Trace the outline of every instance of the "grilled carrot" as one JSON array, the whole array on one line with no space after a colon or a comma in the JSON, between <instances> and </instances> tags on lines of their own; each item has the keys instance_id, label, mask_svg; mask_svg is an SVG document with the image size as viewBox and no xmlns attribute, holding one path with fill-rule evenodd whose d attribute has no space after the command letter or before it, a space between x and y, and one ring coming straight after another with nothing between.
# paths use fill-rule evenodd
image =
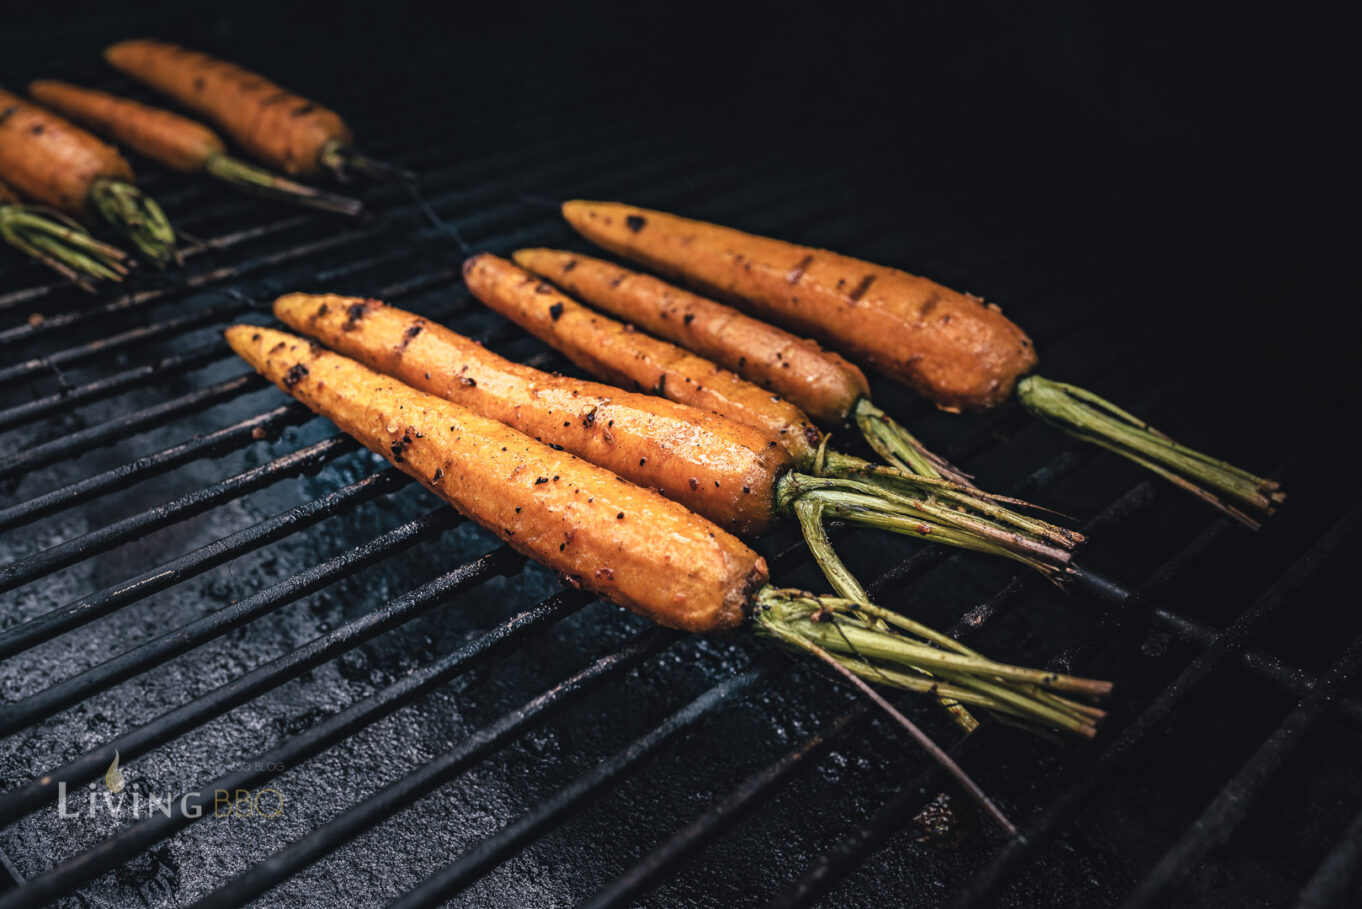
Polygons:
<instances>
[{"instance_id":1,"label":"grilled carrot","mask_svg":"<svg viewBox=\"0 0 1362 909\"><path fill-rule=\"evenodd\" d=\"M914 275L829 252L619 203L571 201L562 206L565 218L582 234L603 247L742 306L767 319L815 337L897 379L946 410L984 410L1015 397L1028 411L1081 439L1103 446L1148 468L1251 527L1259 526L1250 512L1268 516L1284 498L1278 484L1178 444L1143 421L1087 390L1030 374L1038 362L1030 339L995 306Z\"/></svg>"},{"instance_id":2,"label":"grilled carrot","mask_svg":"<svg viewBox=\"0 0 1362 909\"><path fill-rule=\"evenodd\" d=\"M374 300L294 293L276 299L273 313L285 324L370 367L607 468L643 486L656 489L729 530L746 535L763 533L779 519L775 491L781 476L791 468L791 458L769 435L742 424L664 399L547 373L503 358L471 340L427 319Z\"/></svg>"},{"instance_id":3,"label":"grilled carrot","mask_svg":"<svg viewBox=\"0 0 1362 909\"><path fill-rule=\"evenodd\" d=\"M482 253L464 263L465 283L484 303L559 350L580 367L606 381L648 391L755 426L784 441L798 469L781 477L775 495L787 513L797 518L831 583L845 597L864 597L864 591L836 557L826 539L822 518L833 518L1016 559L1057 580L1063 578L1079 535L1004 507L1014 502L940 479L874 465L826 447L825 439L797 408L706 360L617 322L586 307L506 260ZM628 467L609 465L623 473Z\"/></svg>"},{"instance_id":4,"label":"grilled carrot","mask_svg":"<svg viewBox=\"0 0 1362 909\"><path fill-rule=\"evenodd\" d=\"M79 223L56 211L23 204L16 192L0 181L0 237L16 249L42 263L84 289L93 292L95 283L102 280L120 281L128 272L127 256L122 250L91 237Z\"/></svg>"},{"instance_id":5,"label":"grilled carrot","mask_svg":"<svg viewBox=\"0 0 1362 909\"><path fill-rule=\"evenodd\" d=\"M351 129L336 112L285 90L269 80L236 65L170 43L143 39L119 42L105 49L104 57L116 69L166 95L222 128L227 134L258 159L292 177L314 177L326 171L346 180L352 171L391 177L398 171L367 158L353 149Z\"/></svg>"},{"instance_id":6,"label":"grilled carrot","mask_svg":"<svg viewBox=\"0 0 1362 909\"><path fill-rule=\"evenodd\" d=\"M665 626L700 633L719 633L748 628L835 661L845 671L909 690L948 694L963 703L1082 735L1092 735L1101 711L1061 696L1059 692L1101 697L1111 689L1106 683L996 663L946 637L881 607L770 587L765 560L724 530L663 496L447 400L420 391L295 336L255 326L236 325L226 331L229 345L263 375L517 550L564 575L568 580Z\"/></svg>"},{"instance_id":7,"label":"grilled carrot","mask_svg":"<svg viewBox=\"0 0 1362 909\"><path fill-rule=\"evenodd\" d=\"M281 177L230 156L222 140L213 130L179 114L104 92L53 80L37 80L29 84L29 94L43 104L122 145L175 170L187 173L203 173L248 191L324 210L353 215L358 214L362 207L358 201L326 193Z\"/></svg>"},{"instance_id":8,"label":"grilled carrot","mask_svg":"<svg viewBox=\"0 0 1362 909\"><path fill-rule=\"evenodd\" d=\"M763 430L778 439L802 468L813 464L822 435L803 412L792 404L757 387L708 360L635 332L632 327L595 314L510 262L486 253L470 258L464 265L465 281L477 297L541 338L547 333L566 340L563 350L576 365L612 384L658 394Z\"/></svg>"},{"instance_id":9,"label":"grilled carrot","mask_svg":"<svg viewBox=\"0 0 1362 909\"><path fill-rule=\"evenodd\" d=\"M968 485L971 478L925 448L911 433L871 403L869 386L862 371L847 360L809 340L752 317L726 305L597 258L565 251L539 248L517 250L513 256L517 264L559 285L572 295L726 368L791 402L825 426L854 420L876 452L899 468Z\"/></svg>"},{"instance_id":10,"label":"grilled carrot","mask_svg":"<svg viewBox=\"0 0 1362 909\"><path fill-rule=\"evenodd\" d=\"M103 218L151 259L161 265L175 257L175 235L159 206L135 187L132 168L115 149L61 117L0 88L0 177L26 199L79 219Z\"/></svg>"}]
</instances>

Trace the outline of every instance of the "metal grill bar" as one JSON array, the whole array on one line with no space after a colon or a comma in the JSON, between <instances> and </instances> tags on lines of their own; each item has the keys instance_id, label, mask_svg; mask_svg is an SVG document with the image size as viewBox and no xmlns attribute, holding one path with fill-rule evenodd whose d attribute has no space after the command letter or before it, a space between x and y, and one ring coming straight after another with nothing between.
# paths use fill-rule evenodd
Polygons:
<instances>
[{"instance_id":1,"label":"metal grill bar","mask_svg":"<svg viewBox=\"0 0 1362 909\"><path fill-rule=\"evenodd\" d=\"M31 619L0 634L0 655L7 657L142 598L339 512L344 507L401 488L403 475L392 469L367 477L332 493L296 507L113 586Z\"/></svg>"},{"instance_id":2,"label":"metal grill bar","mask_svg":"<svg viewBox=\"0 0 1362 909\"><path fill-rule=\"evenodd\" d=\"M515 852L528 841L563 819L587 801L635 770L669 740L717 712L752 689L760 682L768 680L785 664L766 663L720 682L621 751L600 763L531 811L480 844L462 857L391 903L391 909L411 909L438 905L477 876Z\"/></svg>"},{"instance_id":3,"label":"metal grill bar","mask_svg":"<svg viewBox=\"0 0 1362 909\"><path fill-rule=\"evenodd\" d=\"M215 909L246 904L296 872L407 807L417 799L445 783L602 684L636 666L671 644L680 636L655 626L640 634L625 645L460 741L455 747L343 813L194 904L195 909Z\"/></svg>"},{"instance_id":4,"label":"metal grill bar","mask_svg":"<svg viewBox=\"0 0 1362 909\"><path fill-rule=\"evenodd\" d=\"M359 444L343 433L329 438L213 485L41 551L0 568L0 591L6 591L166 526L191 515L197 514L283 479L295 477L316 469L330 460L357 449ZM4 645L0 645L0 655L11 653Z\"/></svg>"},{"instance_id":5,"label":"metal grill bar","mask_svg":"<svg viewBox=\"0 0 1362 909\"><path fill-rule=\"evenodd\" d=\"M1330 909L1343 904L1348 886L1362 862L1362 812L1359 812L1348 826L1342 837L1324 859L1298 895L1293 909Z\"/></svg>"},{"instance_id":6,"label":"metal grill bar","mask_svg":"<svg viewBox=\"0 0 1362 909\"><path fill-rule=\"evenodd\" d=\"M564 591L517 615L440 660L417 671L366 700L335 714L301 735L262 755L256 769L232 772L208 784L191 806L200 809L211 806L213 792L256 788L275 775L267 768L300 762L492 656L524 636L564 617L592 599L578 591ZM30 882L25 889L0 899L0 909L41 905L78 887L136 855L198 818L177 807L172 816L156 815L119 832L95 850L84 852ZM515 557L505 547L455 570L392 602L379 611L385 630L428 609L470 585L516 567ZM63 780L96 778L113 755L116 743L109 744L66 767L81 766L88 776L73 777L56 770ZM354 646L377 633L367 617L316 641L328 640L343 632L354 637L345 646ZM332 653L310 664L315 665L336 654Z\"/></svg>"},{"instance_id":7,"label":"metal grill bar","mask_svg":"<svg viewBox=\"0 0 1362 909\"><path fill-rule=\"evenodd\" d=\"M166 424L182 416L193 414L244 393L266 387L266 381L252 373L196 390L178 398L122 416L83 430L76 431L30 447L0 460L0 479L8 479L60 459L67 458L151 428Z\"/></svg>"},{"instance_id":8,"label":"metal grill bar","mask_svg":"<svg viewBox=\"0 0 1362 909\"><path fill-rule=\"evenodd\" d=\"M54 684L33 695L0 708L0 735L7 735L131 677L137 675L267 613L370 566L417 543L421 537L453 528L459 521L452 509L440 508L283 581L109 659L85 671ZM381 494L384 484L355 485L370 498ZM318 520L329 515L326 506L309 516ZM354 507L361 501L352 496L344 504ZM300 529L294 523L289 530Z\"/></svg>"},{"instance_id":9,"label":"metal grill bar","mask_svg":"<svg viewBox=\"0 0 1362 909\"><path fill-rule=\"evenodd\" d=\"M1003 885L1020 869L1021 863L1054 833L1059 824L1073 813L1081 810L1092 794L1131 754L1147 734L1163 722L1186 696L1226 659L1242 649L1251 631L1285 603L1290 593L1304 583L1342 545L1362 517L1362 503L1356 503L1331 528L1209 646L1095 759L1091 770L1050 805L968 883L951 905L962 907L991 902Z\"/></svg>"},{"instance_id":10,"label":"metal grill bar","mask_svg":"<svg viewBox=\"0 0 1362 909\"><path fill-rule=\"evenodd\" d=\"M168 376L198 369L224 357L221 344L212 344L186 353L163 357L155 362L119 373L0 411L0 430L8 429L78 404L96 400L146 385Z\"/></svg>"},{"instance_id":11,"label":"metal grill bar","mask_svg":"<svg viewBox=\"0 0 1362 909\"><path fill-rule=\"evenodd\" d=\"M1224 787L1173 847L1166 853L1127 901L1126 906L1139 907L1160 904L1164 895L1184 881L1190 869L1227 841L1232 833L1247 815L1253 802L1306 734L1330 707L1338 692L1362 670L1362 635L1353 642L1237 773Z\"/></svg>"},{"instance_id":12,"label":"metal grill bar","mask_svg":"<svg viewBox=\"0 0 1362 909\"><path fill-rule=\"evenodd\" d=\"M688 825L677 831L663 843L631 865L626 872L582 903L579 909L595 909L636 904L638 898L658 884L664 875L697 854L711 842L740 822L744 815L756 808L809 762L821 758L844 731L869 715L869 709L860 703L852 711L845 713L814 735L753 775Z\"/></svg>"},{"instance_id":13,"label":"metal grill bar","mask_svg":"<svg viewBox=\"0 0 1362 909\"><path fill-rule=\"evenodd\" d=\"M206 435L197 436L159 451L4 509L0 509L0 531L86 502L97 497L129 486L199 459L220 456L257 440L275 437L285 427L299 424L311 417L311 413L303 404L284 405Z\"/></svg>"},{"instance_id":14,"label":"metal grill bar","mask_svg":"<svg viewBox=\"0 0 1362 909\"><path fill-rule=\"evenodd\" d=\"M130 756L140 755L358 645L437 606L447 598L495 576L516 570L524 561L505 546L469 562L363 616L181 706L0 797L0 816L6 823L54 799L59 781L76 786L101 776L116 752ZM62 868L73 863L89 869L92 861L108 863L102 868L89 871L96 876L184 825L180 823L139 847L129 848L128 841L147 836L139 824L122 832L99 849L79 855L41 877L62 878ZM357 728L346 725L376 709L377 696L336 714L294 740L295 748L320 750ZM554 597L468 645L481 656L493 643L518 631L525 622L548 620L540 617L551 613L556 618L571 605L553 606L561 600ZM444 660L409 676L380 694L405 697L413 685L430 684L431 667L447 665ZM105 853L130 848L118 859L110 861ZM293 755L298 761L316 751ZM157 823L168 819L162 816L150 819ZM262 770L264 781L273 773ZM109 845L116 839L121 845Z\"/></svg>"}]
</instances>

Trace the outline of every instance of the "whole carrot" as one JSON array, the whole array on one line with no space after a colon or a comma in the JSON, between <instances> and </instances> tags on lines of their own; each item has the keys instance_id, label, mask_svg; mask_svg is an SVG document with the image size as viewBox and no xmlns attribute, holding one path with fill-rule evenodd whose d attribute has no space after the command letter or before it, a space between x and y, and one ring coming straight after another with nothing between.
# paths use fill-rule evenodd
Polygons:
<instances>
[{"instance_id":1,"label":"whole carrot","mask_svg":"<svg viewBox=\"0 0 1362 909\"><path fill-rule=\"evenodd\" d=\"M435 394L604 467L644 487L656 489L734 533L753 535L768 531L780 518L776 490L781 477L792 468L791 456L768 435L746 425L664 399L545 372L506 359L446 327L376 300L294 293L277 298L272 309L280 321L342 353L425 392Z\"/></svg>"},{"instance_id":2,"label":"whole carrot","mask_svg":"<svg viewBox=\"0 0 1362 909\"><path fill-rule=\"evenodd\" d=\"M442 398L427 394L290 334L240 324L227 330L228 343L256 370L520 552L565 575L572 582L668 627L705 634L749 629L833 661L842 671L905 689L947 695L973 707L1090 737L1102 712L1062 695L1103 696L1111 689L1106 683L997 663L932 630L881 607L770 587L765 560L721 528L654 492Z\"/></svg>"},{"instance_id":3,"label":"whole carrot","mask_svg":"<svg viewBox=\"0 0 1362 909\"><path fill-rule=\"evenodd\" d=\"M864 592L833 552L822 525L828 517L1015 559L1057 580L1066 575L1071 549L1082 537L1003 507L1006 500L946 481L874 465L828 448L824 439L797 408L702 358L625 326L589 309L510 262L485 253L468 259L464 267L466 285L480 300L567 355L570 360L600 378L664 396L700 409L711 409L759 428L785 442L797 469L781 478L775 497L799 522L826 575L840 594L864 598ZM713 401L743 400L748 407L718 411Z\"/></svg>"},{"instance_id":4,"label":"whole carrot","mask_svg":"<svg viewBox=\"0 0 1362 909\"><path fill-rule=\"evenodd\" d=\"M858 367L814 342L747 315L731 307L668 284L652 276L626 269L601 259L561 250L539 248L516 250L514 260L523 267L559 285L575 297L710 360L793 403L826 427L854 420L872 447L891 464L920 474L972 485L968 476L925 448L913 435L871 402L869 385Z\"/></svg>"},{"instance_id":5,"label":"whole carrot","mask_svg":"<svg viewBox=\"0 0 1362 909\"><path fill-rule=\"evenodd\" d=\"M762 317L813 336L895 378L946 410L987 410L1014 396L1026 410L1076 436L1127 457L1201 498L1249 527L1260 526L1250 512L1269 516L1284 498L1278 484L1176 443L1147 423L1087 390L1031 374L1038 361L1030 339L995 306L914 275L826 251L753 235L716 225L618 203L572 201L564 204L563 215L580 233L605 248L743 306Z\"/></svg>"},{"instance_id":6,"label":"whole carrot","mask_svg":"<svg viewBox=\"0 0 1362 909\"><path fill-rule=\"evenodd\" d=\"M79 219L103 218L156 264L164 264L176 257L174 233L159 206L135 186L132 169L115 149L61 117L0 88L0 177L24 198Z\"/></svg>"},{"instance_id":7,"label":"whole carrot","mask_svg":"<svg viewBox=\"0 0 1362 909\"><path fill-rule=\"evenodd\" d=\"M118 42L105 49L104 58L118 70L162 93L215 124L258 159L292 177L314 177L326 171L346 180L353 171L386 177L410 175L368 158L353 149L351 129L337 113L284 89L264 77L231 63L166 42L141 39Z\"/></svg>"},{"instance_id":8,"label":"whole carrot","mask_svg":"<svg viewBox=\"0 0 1362 909\"><path fill-rule=\"evenodd\" d=\"M119 282L128 272L127 255L118 248L95 239L76 221L56 211L23 204L17 194L4 183L0 181L0 237L14 248L44 264L85 290L93 292L95 283L104 280Z\"/></svg>"},{"instance_id":9,"label":"whole carrot","mask_svg":"<svg viewBox=\"0 0 1362 909\"><path fill-rule=\"evenodd\" d=\"M201 124L172 112L108 93L53 80L37 80L29 84L29 94L43 104L136 152L176 170L187 173L203 173L250 192L323 210L352 215L358 214L363 206L356 200L326 193L281 177L228 155L225 144L216 133Z\"/></svg>"}]
</instances>

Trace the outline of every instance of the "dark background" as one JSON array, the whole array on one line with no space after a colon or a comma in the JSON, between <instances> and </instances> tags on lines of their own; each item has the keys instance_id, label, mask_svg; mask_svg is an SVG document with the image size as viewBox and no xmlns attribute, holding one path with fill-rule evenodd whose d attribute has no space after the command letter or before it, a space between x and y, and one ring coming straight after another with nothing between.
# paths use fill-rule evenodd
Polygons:
<instances>
[{"instance_id":1,"label":"dark background","mask_svg":"<svg viewBox=\"0 0 1362 909\"><path fill-rule=\"evenodd\" d=\"M1216 274L1228 291L1203 299L1205 311L1227 319L1264 314L1260 301L1236 297L1237 280L1270 283L1282 297L1309 295L1310 309L1350 319L1354 307L1339 297L1333 274L1355 247L1359 144L1354 54L1341 19L1309 4L1274 10L1212 3L1114 5L1073 3L987 4L950 2L809 4L487 3L346 2L244 3L27 4L7 11L6 59L0 59L0 80L16 88L30 78L35 55L60 76L67 58L87 63L104 43L132 34L185 39L269 73L281 54L311 82L290 87L330 100L329 84L403 72L403 61L447 54L452 75L473 49L482 69L496 69L534 94L589 95L628 118L657 109L750 140L749 154L866 174L870 184L889 167L975 170L981 177L1023 183L1054 172L1090 173L1144 192L1150 257L1184 254L1199 275Z\"/></svg>"}]
</instances>

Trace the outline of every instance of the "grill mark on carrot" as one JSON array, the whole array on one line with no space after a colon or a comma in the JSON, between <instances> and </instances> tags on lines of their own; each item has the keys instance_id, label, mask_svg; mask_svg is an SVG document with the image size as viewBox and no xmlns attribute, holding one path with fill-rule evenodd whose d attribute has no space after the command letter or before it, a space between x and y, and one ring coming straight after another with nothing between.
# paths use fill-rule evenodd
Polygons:
<instances>
[{"instance_id":1,"label":"grill mark on carrot","mask_svg":"<svg viewBox=\"0 0 1362 909\"><path fill-rule=\"evenodd\" d=\"M787 274L787 280L790 285L795 285L801 280L808 267L813 261L813 257L811 254L806 256Z\"/></svg>"},{"instance_id":2,"label":"grill mark on carrot","mask_svg":"<svg viewBox=\"0 0 1362 909\"><path fill-rule=\"evenodd\" d=\"M873 275L866 275L848 297L852 302L859 302L877 278Z\"/></svg>"},{"instance_id":3,"label":"grill mark on carrot","mask_svg":"<svg viewBox=\"0 0 1362 909\"><path fill-rule=\"evenodd\" d=\"M632 232L637 233L643 229L646 225L646 219L638 215L630 215L626 217L626 225Z\"/></svg>"},{"instance_id":4,"label":"grill mark on carrot","mask_svg":"<svg viewBox=\"0 0 1362 909\"><path fill-rule=\"evenodd\" d=\"M940 294L933 290L922 304L919 310L919 318L925 321L929 314L940 304Z\"/></svg>"}]
</instances>

